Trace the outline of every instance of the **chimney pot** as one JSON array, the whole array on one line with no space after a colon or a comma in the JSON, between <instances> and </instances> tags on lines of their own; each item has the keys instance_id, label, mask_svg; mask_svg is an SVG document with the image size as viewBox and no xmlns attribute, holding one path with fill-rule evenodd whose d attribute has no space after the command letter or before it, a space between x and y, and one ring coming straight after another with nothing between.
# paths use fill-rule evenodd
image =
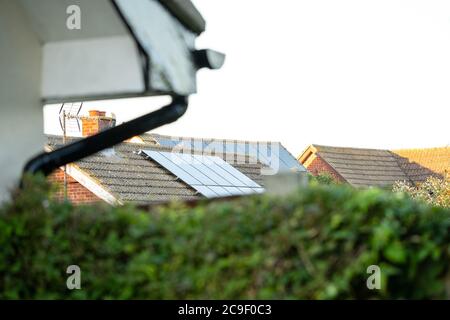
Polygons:
<instances>
[{"instance_id":1,"label":"chimney pot","mask_svg":"<svg viewBox=\"0 0 450 320\"><path fill-rule=\"evenodd\" d=\"M107 114L106 113L105 111L94 110L90 110L89 112L89 116L91 117L100 116L98 117L103 117Z\"/></svg>"}]
</instances>

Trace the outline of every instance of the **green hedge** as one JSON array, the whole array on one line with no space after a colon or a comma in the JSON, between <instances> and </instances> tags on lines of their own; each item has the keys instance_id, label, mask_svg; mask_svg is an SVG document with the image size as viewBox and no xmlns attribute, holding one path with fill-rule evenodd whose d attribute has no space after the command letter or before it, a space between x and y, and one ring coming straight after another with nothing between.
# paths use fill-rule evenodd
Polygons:
<instances>
[{"instance_id":1,"label":"green hedge","mask_svg":"<svg viewBox=\"0 0 450 320\"><path fill-rule=\"evenodd\" d=\"M314 184L285 198L257 196L228 201L205 202L190 208L178 203L146 213L129 206L112 208L105 205L75 207L67 203L58 203L48 200L49 187L42 180L26 183L25 191L16 195L15 201L0 208L0 298L61 298L116 299L139 298L148 299L197 298L330 299L339 298L449 298L444 285L450 281L450 213L447 209L432 207L410 200L405 196L375 189L357 190L344 186ZM66 285L66 267L75 264L81 267L81 290L67 290ZM381 268L381 290L370 290L366 287L367 267L374 264Z\"/></svg>"}]
</instances>

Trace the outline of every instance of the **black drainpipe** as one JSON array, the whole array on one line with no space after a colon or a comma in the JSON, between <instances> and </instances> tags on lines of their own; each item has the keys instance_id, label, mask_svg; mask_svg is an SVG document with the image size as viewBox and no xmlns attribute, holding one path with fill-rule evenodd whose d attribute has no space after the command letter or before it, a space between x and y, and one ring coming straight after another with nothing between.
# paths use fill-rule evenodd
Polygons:
<instances>
[{"instance_id":1,"label":"black drainpipe","mask_svg":"<svg viewBox=\"0 0 450 320\"><path fill-rule=\"evenodd\" d=\"M62 147L54 151L47 153L45 152L40 154L28 161L24 168L23 173L29 173L34 174L40 172L47 176L57 168L76 161L96 153L102 150L113 146L123 141L161 126L175 121L179 118L186 112L188 105L188 98L184 96L174 96L170 104L155 111L135 119L73 143Z\"/></svg>"}]
</instances>

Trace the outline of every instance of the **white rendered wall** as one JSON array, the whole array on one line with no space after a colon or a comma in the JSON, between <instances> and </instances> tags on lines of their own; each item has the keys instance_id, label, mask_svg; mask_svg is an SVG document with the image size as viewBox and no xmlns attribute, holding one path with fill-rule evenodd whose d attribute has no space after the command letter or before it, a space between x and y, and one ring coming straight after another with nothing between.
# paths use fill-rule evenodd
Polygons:
<instances>
[{"instance_id":1,"label":"white rendered wall","mask_svg":"<svg viewBox=\"0 0 450 320\"><path fill-rule=\"evenodd\" d=\"M41 53L39 42L29 25L17 1L13 0L0 0L0 202L9 197L8 190L17 183L26 160L43 150L44 141L42 107L40 99Z\"/></svg>"}]
</instances>

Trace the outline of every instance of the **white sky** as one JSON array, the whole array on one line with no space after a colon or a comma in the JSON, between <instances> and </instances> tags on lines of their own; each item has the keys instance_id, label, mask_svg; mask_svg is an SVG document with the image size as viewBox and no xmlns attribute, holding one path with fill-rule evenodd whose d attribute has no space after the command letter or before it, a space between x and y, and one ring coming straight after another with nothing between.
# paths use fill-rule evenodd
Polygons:
<instances>
[{"instance_id":1,"label":"white sky","mask_svg":"<svg viewBox=\"0 0 450 320\"><path fill-rule=\"evenodd\" d=\"M156 130L158 133L184 136L280 141L296 156L310 143L330 145L383 148L401 148L443 146L450 144L450 1L423 0L419 1L407 0L357 0L351 1L337 0L193 0L207 21L207 30L198 40L197 47L215 49L228 54L225 66L219 71L201 70L198 74L198 94L191 97L188 112L177 122ZM168 102L167 98L144 98L115 101L104 101L85 104L82 110L98 109L115 113L119 123L150 111ZM58 133L58 105L45 108L45 125L47 133Z\"/></svg>"}]
</instances>

